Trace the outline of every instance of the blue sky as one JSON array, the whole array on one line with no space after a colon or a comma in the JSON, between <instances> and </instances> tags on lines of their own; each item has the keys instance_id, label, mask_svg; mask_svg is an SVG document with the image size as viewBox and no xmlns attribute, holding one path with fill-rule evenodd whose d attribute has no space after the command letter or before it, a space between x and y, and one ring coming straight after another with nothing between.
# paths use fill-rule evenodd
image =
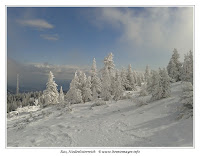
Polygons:
<instances>
[{"instance_id":1,"label":"blue sky","mask_svg":"<svg viewBox=\"0 0 200 156\"><path fill-rule=\"evenodd\" d=\"M14 58L18 61L23 62L47 62L55 64L67 64L84 65L89 63L91 64L93 57L103 59L105 55L111 51L116 47L115 38L120 35L120 32L115 31L110 27L108 27L103 30L98 29L97 27L90 22L87 16L89 16L88 11L94 10L94 8L8 8L8 57ZM40 25L30 26L32 24L26 25L22 23L31 20L36 23L39 19L47 24L49 24L53 27L44 26Z\"/></svg>"},{"instance_id":2,"label":"blue sky","mask_svg":"<svg viewBox=\"0 0 200 156\"><path fill-rule=\"evenodd\" d=\"M46 75L52 67L55 71L55 75L58 80L71 80L73 71L77 69L88 71L94 57L96 58L98 68L103 67L103 59L108 53L113 52L114 56L114 60L117 68L127 67L130 63L135 70L143 70L147 64L154 69L166 66L172 54L173 48L177 48L182 58L184 54L193 49L193 8L184 7L174 8L141 8L115 8L105 8L101 7L97 8L93 7L89 8L51 7L41 7L37 8L27 7L23 8L19 7L7 7L7 45L8 67L8 84L14 84L16 79L16 72L21 73L21 77L24 81L24 85L37 83L41 84L45 81ZM38 77L38 81L27 77L27 75L32 75L32 77ZM70 70L70 74L61 75L63 69L66 73ZM26 70L27 72L22 71L24 68L33 70ZM18 65L22 68L15 69ZM40 76L44 80L40 82ZM50 63L51 66L44 66Z\"/></svg>"}]
</instances>

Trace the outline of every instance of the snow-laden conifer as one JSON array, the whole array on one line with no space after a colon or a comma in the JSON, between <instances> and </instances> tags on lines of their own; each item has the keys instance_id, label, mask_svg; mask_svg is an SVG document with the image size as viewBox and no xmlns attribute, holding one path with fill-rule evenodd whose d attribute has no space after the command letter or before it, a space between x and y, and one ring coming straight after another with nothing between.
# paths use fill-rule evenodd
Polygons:
<instances>
[{"instance_id":1,"label":"snow-laden conifer","mask_svg":"<svg viewBox=\"0 0 200 156\"><path fill-rule=\"evenodd\" d=\"M122 82L121 77L119 72L117 70L116 74L115 78L116 78L114 85L115 83L114 87L115 85L114 91L114 95L113 99L116 100L116 101L121 99L123 95L123 90L121 82Z\"/></svg>"},{"instance_id":2,"label":"snow-laden conifer","mask_svg":"<svg viewBox=\"0 0 200 156\"><path fill-rule=\"evenodd\" d=\"M110 90L111 82L108 70L109 69L105 66L102 71L102 83L101 98L106 101L107 101L111 99L111 94Z\"/></svg>"},{"instance_id":3,"label":"snow-laden conifer","mask_svg":"<svg viewBox=\"0 0 200 156\"><path fill-rule=\"evenodd\" d=\"M135 80L131 66L131 64L129 64L128 69L128 71L127 78L131 87L131 90L136 90L135 81Z\"/></svg>"},{"instance_id":4,"label":"snow-laden conifer","mask_svg":"<svg viewBox=\"0 0 200 156\"><path fill-rule=\"evenodd\" d=\"M78 75L77 77L77 72L75 72L75 75L73 79L70 84L70 88L69 91L68 91L66 96L68 101L72 104L80 103L82 102L82 98L81 91L79 88L80 85Z\"/></svg>"},{"instance_id":5,"label":"snow-laden conifer","mask_svg":"<svg viewBox=\"0 0 200 156\"><path fill-rule=\"evenodd\" d=\"M170 79L167 72L164 67L164 69L163 70L159 69L159 72L155 71L154 70L151 78L151 87L152 91L151 92L152 96L151 100L153 101L156 100L160 100L158 99L169 97L171 93L170 86Z\"/></svg>"},{"instance_id":6,"label":"snow-laden conifer","mask_svg":"<svg viewBox=\"0 0 200 156\"><path fill-rule=\"evenodd\" d=\"M60 89L59 98L59 102L62 103L64 102L64 95L63 90L61 85Z\"/></svg>"},{"instance_id":7,"label":"snow-laden conifer","mask_svg":"<svg viewBox=\"0 0 200 156\"><path fill-rule=\"evenodd\" d=\"M92 66L91 71L91 89L93 93L94 94L95 94L95 95L100 93L101 91L101 82L98 76L97 72L96 61L94 57ZM93 92L95 91L98 93L95 93Z\"/></svg>"},{"instance_id":8,"label":"snow-laden conifer","mask_svg":"<svg viewBox=\"0 0 200 156\"><path fill-rule=\"evenodd\" d=\"M147 64L144 75L146 83L148 80L151 76L149 66Z\"/></svg>"},{"instance_id":9,"label":"snow-laden conifer","mask_svg":"<svg viewBox=\"0 0 200 156\"><path fill-rule=\"evenodd\" d=\"M58 101L59 94L57 89L57 85L53 79L54 79L54 76L52 72L50 70L48 78L48 82L46 84L46 90L44 90L43 95L44 93L45 102L48 104L53 103L51 104L55 104L58 103L59 99Z\"/></svg>"},{"instance_id":10,"label":"snow-laden conifer","mask_svg":"<svg viewBox=\"0 0 200 156\"><path fill-rule=\"evenodd\" d=\"M107 68L110 81L110 92L112 96L114 94L114 90L113 92L114 88L115 74L115 68L113 67L115 67L114 63L113 58L114 55L111 53L106 57L104 59L104 68Z\"/></svg>"},{"instance_id":11,"label":"snow-laden conifer","mask_svg":"<svg viewBox=\"0 0 200 156\"><path fill-rule=\"evenodd\" d=\"M172 55L172 56L167 67L167 70L169 75L175 82L180 81L181 77L180 78L181 74L181 64L179 60L180 57L178 52L175 48Z\"/></svg>"},{"instance_id":12,"label":"snow-laden conifer","mask_svg":"<svg viewBox=\"0 0 200 156\"><path fill-rule=\"evenodd\" d=\"M183 82L182 87L181 104L182 102L184 106L191 109L193 108L193 86L191 82Z\"/></svg>"},{"instance_id":13,"label":"snow-laden conifer","mask_svg":"<svg viewBox=\"0 0 200 156\"><path fill-rule=\"evenodd\" d=\"M171 94L171 88L170 84L171 86L170 79L170 78L165 68L162 69L164 70L159 69L159 73L161 77L162 92L162 98L165 98L170 96Z\"/></svg>"},{"instance_id":14,"label":"snow-laden conifer","mask_svg":"<svg viewBox=\"0 0 200 156\"><path fill-rule=\"evenodd\" d=\"M162 88L161 81L161 77L157 71L153 71L152 74L152 83L151 81L152 93L151 91L152 96L151 99L152 101L161 99L162 97Z\"/></svg>"},{"instance_id":15,"label":"snow-laden conifer","mask_svg":"<svg viewBox=\"0 0 200 156\"><path fill-rule=\"evenodd\" d=\"M153 74L151 74L151 75L147 80L147 91L150 95L152 92L152 78ZM150 72L153 73L153 72L154 71Z\"/></svg>"},{"instance_id":16,"label":"snow-laden conifer","mask_svg":"<svg viewBox=\"0 0 200 156\"><path fill-rule=\"evenodd\" d=\"M131 90L131 86L129 80L127 78L127 71L123 68L122 67L121 76L121 77L123 89L123 90L127 91L125 90Z\"/></svg>"},{"instance_id":17,"label":"snow-laden conifer","mask_svg":"<svg viewBox=\"0 0 200 156\"><path fill-rule=\"evenodd\" d=\"M133 71L133 75L135 84L139 83L137 81L137 77L138 75L136 71L134 69Z\"/></svg>"},{"instance_id":18,"label":"snow-laden conifer","mask_svg":"<svg viewBox=\"0 0 200 156\"><path fill-rule=\"evenodd\" d=\"M142 81L142 77L140 73L138 73L137 76L137 85L140 86L141 86Z\"/></svg>"},{"instance_id":19,"label":"snow-laden conifer","mask_svg":"<svg viewBox=\"0 0 200 156\"><path fill-rule=\"evenodd\" d=\"M191 82L193 85L193 54L191 50L189 53L185 55L183 65L181 76L181 80L184 81Z\"/></svg>"},{"instance_id":20,"label":"snow-laden conifer","mask_svg":"<svg viewBox=\"0 0 200 156\"><path fill-rule=\"evenodd\" d=\"M84 103L88 101L91 101L92 99L91 83L91 77L89 76L86 80L84 87L83 85L82 94L82 98Z\"/></svg>"},{"instance_id":21,"label":"snow-laden conifer","mask_svg":"<svg viewBox=\"0 0 200 156\"><path fill-rule=\"evenodd\" d=\"M147 85L145 81L144 83L141 84L140 96L144 96L148 95L147 89Z\"/></svg>"},{"instance_id":22,"label":"snow-laden conifer","mask_svg":"<svg viewBox=\"0 0 200 156\"><path fill-rule=\"evenodd\" d=\"M107 67L108 73L110 77L110 78L115 76L115 71L114 67L115 67L114 63L113 58L114 55L111 53L106 57L104 59L104 66Z\"/></svg>"},{"instance_id":23,"label":"snow-laden conifer","mask_svg":"<svg viewBox=\"0 0 200 156\"><path fill-rule=\"evenodd\" d=\"M94 89L93 87L92 94L92 100L94 101L98 99L98 94L95 87Z\"/></svg>"},{"instance_id":24,"label":"snow-laden conifer","mask_svg":"<svg viewBox=\"0 0 200 156\"><path fill-rule=\"evenodd\" d=\"M145 82L145 78L144 73L141 73L140 75L141 77L141 81L142 83Z\"/></svg>"},{"instance_id":25,"label":"snow-laden conifer","mask_svg":"<svg viewBox=\"0 0 200 156\"><path fill-rule=\"evenodd\" d=\"M81 91L82 93L84 86L85 88L87 78L86 77L85 73L84 73L81 71L79 71L79 77L78 75L79 83L79 87L78 87Z\"/></svg>"}]
</instances>

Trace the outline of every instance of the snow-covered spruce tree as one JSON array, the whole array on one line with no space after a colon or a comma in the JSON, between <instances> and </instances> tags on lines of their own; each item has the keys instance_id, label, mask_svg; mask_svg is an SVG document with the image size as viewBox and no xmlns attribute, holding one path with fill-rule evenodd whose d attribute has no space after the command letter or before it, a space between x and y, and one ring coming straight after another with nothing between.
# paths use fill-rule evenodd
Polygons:
<instances>
[{"instance_id":1,"label":"snow-covered spruce tree","mask_svg":"<svg viewBox=\"0 0 200 156\"><path fill-rule=\"evenodd\" d=\"M131 87L131 90L136 90L135 81L135 80L131 66L131 64L129 64L128 69L128 71L127 78Z\"/></svg>"},{"instance_id":2,"label":"snow-covered spruce tree","mask_svg":"<svg viewBox=\"0 0 200 156\"><path fill-rule=\"evenodd\" d=\"M114 70L115 64L114 66L113 56L115 56L111 53L106 57L104 59L104 67L107 68L110 81L110 92L112 96L114 93L113 89L114 89L115 74L115 68Z\"/></svg>"},{"instance_id":3,"label":"snow-covered spruce tree","mask_svg":"<svg viewBox=\"0 0 200 156\"><path fill-rule=\"evenodd\" d=\"M152 92L152 81L153 71L151 71L152 75L151 73L150 77L148 77L147 82L147 90L148 94L151 94Z\"/></svg>"},{"instance_id":4,"label":"snow-covered spruce tree","mask_svg":"<svg viewBox=\"0 0 200 156\"><path fill-rule=\"evenodd\" d=\"M85 73L84 73L81 71L79 71L78 79L79 83L78 87L81 91L82 93L84 86L85 88L87 78L86 77Z\"/></svg>"},{"instance_id":5,"label":"snow-covered spruce tree","mask_svg":"<svg viewBox=\"0 0 200 156\"><path fill-rule=\"evenodd\" d=\"M191 66L190 69L191 67L191 72L190 75L191 75L190 78L192 79L188 80L193 84L193 53L190 49L189 53L189 57Z\"/></svg>"},{"instance_id":6,"label":"snow-covered spruce tree","mask_svg":"<svg viewBox=\"0 0 200 156\"><path fill-rule=\"evenodd\" d=\"M141 73L140 75L141 77L141 81L142 83L145 82L145 78L144 73Z\"/></svg>"},{"instance_id":7,"label":"snow-covered spruce tree","mask_svg":"<svg viewBox=\"0 0 200 156\"><path fill-rule=\"evenodd\" d=\"M144 83L141 84L140 96L144 96L148 95L147 89L147 85L145 81Z\"/></svg>"},{"instance_id":8,"label":"snow-covered spruce tree","mask_svg":"<svg viewBox=\"0 0 200 156\"><path fill-rule=\"evenodd\" d=\"M142 81L141 74L139 72L137 75L137 85L140 86L141 86Z\"/></svg>"},{"instance_id":9,"label":"snow-covered spruce tree","mask_svg":"<svg viewBox=\"0 0 200 156\"><path fill-rule=\"evenodd\" d=\"M135 84L139 83L137 81L137 75L138 75L136 71L134 69L133 71L133 75L135 82Z\"/></svg>"},{"instance_id":10,"label":"snow-covered spruce tree","mask_svg":"<svg viewBox=\"0 0 200 156\"><path fill-rule=\"evenodd\" d=\"M121 82L122 82L121 77L119 72L117 70L116 74L115 78L116 78L115 82L114 95L113 99L116 100L116 101L121 99L123 95L123 90Z\"/></svg>"},{"instance_id":11,"label":"snow-covered spruce tree","mask_svg":"<svg viewBox=\"0 0 200 156\"><path fill-rule=\"evenodd\" d=\"M131 90L131 86L127 78L127 73L125 69L123 68L122 67L121 76L123 89L124 91L129 90Z\"/></svg>"},{"instance_id":12,"label":"snow-covered spruce tree","mask_svg":"<svg viewBox=\"0 0 200 156\"><path fill-rule=\"evenodd\" d=\"M193 108L193 86L191 82L183 82L182 87L182 93L181 98L180 100L183 105L188 108L191 109Z\"/></svg>"},{"instance_id":13,"label":"snow-covered spruce tree","mask_svg":"<svg viewBox=\"0 0 200 156\"><path fill-rule=\"evenodd\" d=\"M88 101L91 101L92 99L91 83L91 77L89 76L86 80L86 82L84 86L83 85L82 94L82 98L84 103ZM85 73L84 74L85 76Z\"/></svg>"},{"instance_id":14,"label":"snow-covered spruce tree","mask_svg":"<svg viewBox=\"0 0 200 156\"><path fill-rule=\"evenodd\" d=\"M161 77L162 92L162 98L164 98L169 97L171 93L171 89L170 85L171 83L170 82L170 78L165 68L162 69L164 70L159 69L159 73Z\"/></svg>"},{"instance_id":15,"label":"snow-covered spruce tree","mask_svg":"<svg viewBox=\"0 0 200 156\"><path fill-rule=\"evenodd\" d=\"M115 67L114 63L113 58L114 55L111 53L106 57L104 59L104 64L106 68L107 66L109 76L112 77L116 76L115 75L115 71L114 67Z\"/></svg>"},{"instance_id":16,"label":"snow-covered spruce tree","mask_svg":"<svg viewBox=\"0 0 200 156\"><path fill-rule=\"evenodd\" d=\"M92 91L92 100L94 101L98 99L98 94L95 87L94 87Z\"/></svg>"},{"instance_id":17,"label":"snow-covered spruce tree","mask_svg":"<svg viewBox=\"0 0 200 156\"><path fill-rule=\"evenodd\" d=\"M58 100L59 94L57 89L57 85L53 79L54 79L54 76L52 72L50 70L48 78L48 82L46 84L46 90L44 90L43 94L45 99L45 103L50 104L50 103L55 104L59 103L58 102Z\"/></svg>"},{"instance_id":18,"label":"snow-covered spruce tree","mask_svg":"<svg viewBox=\"0 0 200 156\"><path fill-rule=\"evenodd\" d=\"M148 80L151 76L150 72L151 72L148 65L147 64L144 75L146 83Z\"/></svg>"},{"instance_id":19,"label":"snow-covered spruce tree","mask_svg":"<svg viewBox=\"0 0 200 156\"><path fill-rule=\"evenodd\" d=\"M63 90L61 85L60 89L59 98L59 103L63 103L64 101L64 95Z\"/></svg>"},{"instance_id":20,"label":"snow-covered spruce tree","mask_svg":"<svg viewBox=\"0 0 200 156\"><path fill-rule=\"evenodd\" d=\"M80 85L78 75L77 77L77 72L75 72L75 75L73 79L70 84L70 88L66 95L67 100L72 104L80 103L82 102L82 98L81 91L79 88Z\"/></svg>"},{"instance_id":21,"label":"snow-covered spruce tree","mask_svg":"<svg viewBox=\"0 0 200 156\"><path fill-rule=\"evenodd\" d=\"M151 79L151 90L152 88L151 92L152 96L151 100L153 101L156 100L160 100L158 99L169 97L171 93L170 86L170 79L168 75L166 70L164 68L163 70L159 69L159 73L156 71L151 72L153 73Z\"/></svg>"},{"instance_id":22,"label":"snow-covered spruce tree","mask_svg":"<svg viewBox=\"0 0 200 156\"><path fill-rule=\"evenodd\" d=\"M97 72L96 61L94 57L92 66L91 71L91 89L93 93L94 95L95 93L95 97L97 94L97 98L99 93L100 95L101 90L101 82L97 74ZM96 93L93 92L96 91Z\"/></svg>"},{"instance_id":23,"label":"snow-covered spruce tree","mask_svg":"<svg viewBox=\"0 0 200 156\"><path fill-rule=\"evenodd\" d=\"M102 83L101 98L106 101L107 101L111 99L111 94L110 90L111 82L108 70L109 69L105 66L102 71Z\"/></svg>"},{"instance_id":24,"label":"snow-covered spruce tree","mask_svg":"<svg viewBox=\"0 0 200 156\"><path fill-rule=\"evenodd\" d=\"M151 95L152 93L151 101L153 101L158 100L162 98L162 89L163 91L161 83L161 77L157 71L152 71L152 81L151 85L152 89Z\"/></svg>"},{"instance_id":25,"label":"snow-covered spruce tree","mask_svg":"<svg viewBox=\"0 0 200 156\"><path fill-rule=\"evenodd\" d=\"M184 81L191 82L193 85L193 54L191 50L189 53L185 55L183 65L181 76L181 80Z\"/></svg>"},{"instance_id":26,"label":"snow-covered spruce tree","mask_svg":"<svg viewBox=\"0 0 200 156\"><path fill-rule=\"evenodd\" d=\"M170 77L176 82L181 80L181 66L182 66L179 60L180 57L178 52L175 48L172 55L172 56L167 67L167 70Z\"/></svg>"}]
</instances>

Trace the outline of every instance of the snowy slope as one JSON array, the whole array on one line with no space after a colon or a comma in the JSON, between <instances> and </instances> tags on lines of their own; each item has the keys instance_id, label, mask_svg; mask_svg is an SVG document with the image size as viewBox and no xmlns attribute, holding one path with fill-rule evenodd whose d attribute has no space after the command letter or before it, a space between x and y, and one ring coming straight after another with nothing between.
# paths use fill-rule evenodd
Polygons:
<instances>
[{"instance_id":1,"label":"snowy slope","mask_svg":"<svg viewBox=\"0 0 200 156\"><path fill-rule=\"evenodd\" d=\"M181 87L180 82L172 84L172 93L170 98L160 100L153 102L147 102L150 98L150 96L142 97L137 97L138 92L133 92L132 98L118 101L109 101L104 105L91 107L94 102L90 102L83 104L72 105L72 112L66 107L53 105L31 113L23 113L16 117L8 118L7 123L7 146L10 147L181 147L179 146L189 147L193 147L193 122L192 118L184 119L178 119L179 110L181 105L179 102L179 98L181 91ZM146 105L140 105L146 103Z\"/></svg>"}]
</instances>

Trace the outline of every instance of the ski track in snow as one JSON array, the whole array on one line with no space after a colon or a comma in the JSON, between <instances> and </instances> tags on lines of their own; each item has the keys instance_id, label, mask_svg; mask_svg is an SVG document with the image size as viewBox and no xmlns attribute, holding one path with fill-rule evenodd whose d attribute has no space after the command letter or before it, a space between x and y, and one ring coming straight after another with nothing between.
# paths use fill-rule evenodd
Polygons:
<instances>
[{"instance_id":1,"label":"ski track in snow","mask_svg":"<svg viewBox=\"0 0 200 156\"><path fill-rule=\"evenodd\" d=\"M172 85L172 96L168 98L149 103L146 105L138 106L138 103L130 99L122 100L116 102L112 101L106 102L106 105L91 107L94 102L90 102L83 104L76 104L72 105L72 111L67 111L68 108L54 105L41 109L31 113L23 113L18 116L12 118L8 118L7 123L7 146L10 147L123 147L127 146L132 147L143 147L147 146L151 147L153 146L158 147L188 146L192 146L192 122L192 118L181 120L176 120L178 113L177 109L180 105L179 101L180 89L180 83L176 83ZM150 95L145 98L149 99ZM138 93L136 92L133 96Z\"/></svg>"}]
</instances>

